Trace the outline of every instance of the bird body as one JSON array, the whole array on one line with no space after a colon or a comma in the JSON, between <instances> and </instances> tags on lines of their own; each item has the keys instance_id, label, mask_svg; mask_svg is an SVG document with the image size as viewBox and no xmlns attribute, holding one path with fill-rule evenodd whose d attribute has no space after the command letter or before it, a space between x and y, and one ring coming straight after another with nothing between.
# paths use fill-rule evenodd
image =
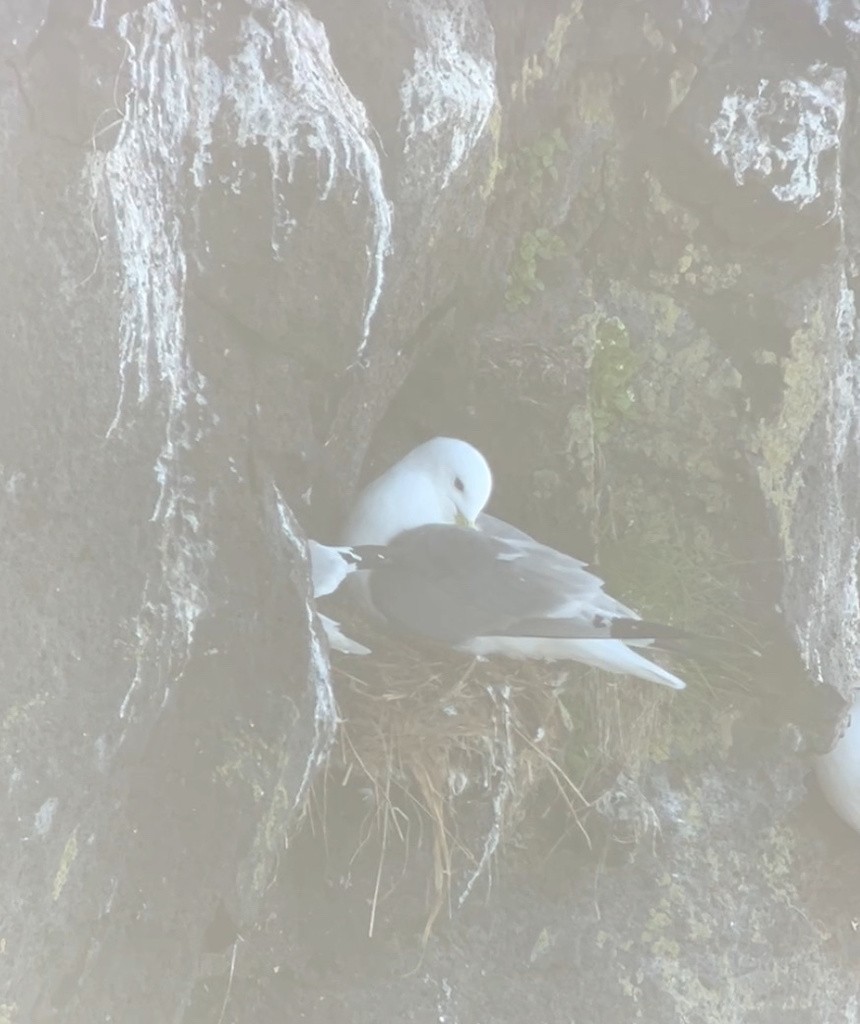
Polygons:
<instances>
[{"instance_id":1,"label":"bird body","mask_svg":"<svg viewBox=\"0 0 860 1024\"><path fill-rule=\"evenodd\" d=\"M507 541L476 530L447 525L430 525L399 534L390 544L385 567L368 575L371 604L391 623L481 657L499 655L517 659L550 661L573 660L611 672L630 674L677 689L685 687L680 679L635 651L615 634L642 622L633 611L605 594L602 580L588 570L583 562L534 541L525 549L521 541ZM644 644L669 628L649 625L650 629L633 640Z\"/></svg>"},{"instance_id":2,"label":"bird body","mask_svg":"<svg viewBox=\"0 0 860 1024\"><path fill-rule=\"evenodd\" d=\"M582 561L540 543L520 529L482 512L492 490L492 474L482 454L464 441L438 437L420 446L364 489L350 515L343 535L348 544L387 544L385 563L368 574L365 591L374 609L391 624L482 657L494 655L551 661L573 660L611 672L628 674L677 689L684 689L685 682L632 649L673 631L668 627L645 625L636 613L604 592L602 580Z\"/></svg>"}]
</instances>

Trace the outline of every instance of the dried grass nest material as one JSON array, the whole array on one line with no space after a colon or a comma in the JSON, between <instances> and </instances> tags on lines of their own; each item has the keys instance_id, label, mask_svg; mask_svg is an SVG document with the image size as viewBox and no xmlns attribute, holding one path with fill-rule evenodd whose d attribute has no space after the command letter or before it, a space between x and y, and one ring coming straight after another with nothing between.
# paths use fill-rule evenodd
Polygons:
<instances>
[{"instance_id":1,"label":"dried grass nest material","mask_svg":"<svg viewBox=\"0 0 860 1024\"><path fill-rule=\"evenodd\" d=\"M378 846L378 866L368 928L372 935L381 891L388 891L386 857L391 858L395 844L410 845L408 820L416 817L432 845L432 887L425 939L443 906L460 907L483 876L488 882L494 859L514 836L539 793L556 795L569 813L571 821L590 843L583 818L603 789L607 765L646 747L659 699L649 687L641 701L618 701L616 680L609 684L598 673L503 661L483 662L431 648L400 645L388 639L382 656L336 660L332 668L340 716L339 741L329 760L324 785L361 781L373 797L355 850L373 840ZM571 767L570 750L593 749L595 757ZM569 685L580 674L586 678Z\"/></svg>"}]
</instances>

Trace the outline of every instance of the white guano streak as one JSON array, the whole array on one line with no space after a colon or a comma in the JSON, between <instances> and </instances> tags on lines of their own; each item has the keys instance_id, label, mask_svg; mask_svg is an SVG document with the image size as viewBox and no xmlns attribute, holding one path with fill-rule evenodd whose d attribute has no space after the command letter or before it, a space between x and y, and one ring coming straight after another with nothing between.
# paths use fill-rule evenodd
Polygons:
<instances>
[{"instance_id":1,"label":"white guano streak","mask_svg":"<svg viewBox=\"0 0 860 1024\"><path fill-rule=\"evenodd\" d=\"M297 160L310 150L317 159L322 202L342 175L352 178L363 192L370 209L368 256L369 287L355 359L363 359L383 288L385 259L392 245L392 206L386 197L376 136L362 103L352 94L333 62L324 26L302 6L278 3L273 0L254 0L254 9L267 12L274 30L270 32L253 17L243 19L240 48L231 61L223 95L231 101L237 122L236 138L239 145L261 144L269 151L275 216L271 245L276 257L280 257L283 238L288 237L293 220L281 188L284 178L290 184ZM278 75L266 75L267 64L283 69Z\"/></svg>"},{"instance_id":2,"label":"white guano streak","mask_svg":"<svg viewBox=\"0 0 860 1024\"><path fill-rule=\"evenodd\" d=\"M186 257L179 203L186 185L181 156L192 123L194 70L200 54L200 33L182 24L169 0L156 0L138 12L121 17L118 28L126 43L129 84L119 134L113 148L101 159L94 155L90 171L96 193L104 194L112 210L122 273L120 328L119 398L108 437L124 434L130 428L134 408L151 402L150 414L163 420L163 439L153 467L159 488L151 519L158 529L160 573L146 580L136 627L136 671L119 711L121 719L129 714L132 694L153 666L166 686L178 662L186 656L192 642L196 622L206 605L205 575L215 549L203 530L205 516L194 497L193 478L185 457L210 426L212 418L206 407L204 380L192 367L185 342Z\"/></svg>"},{"instance_id":3,"label":"white guano streak","mask_svg":"<svg viewBox=\"0 0 860 1024\"><path fill-rule=\"evenodd\" d=\"M204 52L204 23L185 23L172 0L154 0L140 10L121 16L118 29L126 44L127 90L118 138L108 154L93 153L87 170L95 199L104 198L112 212L122 272L120 326L119 397L108 437L119 436L132 426L135 407L156 402L164 423L164 439L154 469L160 490L151 519L160 527L161 574L146 581L136 630L136 670L119 715L128 717L132 696L154 659L164 671L188 653L197 620L206 606L206 569L215 552L206 536L205 511L194 499L194 479L186 455L211 426L214 416L206 407L205 380L192 366L185 340L186 242L182 219L190 185L205 186L214 126L227 104L233 111L238 145L263 144L270 154L275 205L272 247L276 257L291 224L280 187L283 166L289 183L297 160L311 150L321 168L320 199L324 201L340 174L351 176L365 190L371 210L370 285L355 358L362 357L383 288L383 265L391 241L391 208L384 193L380 162L363 106L353 97L332 63L324 28L303 9L269 0L256 0L255 9L269 12L270 33L251 15L241 22L238 53L224 73Z\"/></svg>"},{"instance_id":4,"label":"white guano streak","mask_svg":"<svg viewBox=\"0 0 860 1024\"><path fill-rule=\"evenodd\" d=\"M492 39L492 27L486 19L476 23L475 5L466 0L442 3L421 0L410 5L416 25L426 41L425 46L415 50L412 71L405 76L400 90L401 104L401 131L405 137L406 155L424 140L430 143L429 151L435 164L431 170L439 180L439 189L446 188L455 173L468 158L483 135L497 102L494 66L489 56L471 52L466 45L467 39L483 40ZM426 175L426 167L422 163L421 171Z\"/></svg>"},{"instance_id":5,"label":"white guano streak","mask_svg":"<svg viewBox=\"0 0 860 1024\"><path fill-rule=\"evenodd\" d=\"M777 82L762 78L754 95L736 93L724 97L719 114L709 128L711 151L732 174L736 184L743 185L750 175L765 179L778 175L789 180L771 185L771 192L777 200L802 208L822 195L821 156L833 150L838 154L846 107L844 70L817 64L807 69L806 76Z\"/></svg>"},{"instance_id":6,"label":"white guano streak","mask_svg":"<svg viewBox=\"0 0 860 1024\"><path fill-rule=\"evenodd\" d=\"M713 13L711 0L684 0L684 11L689 14L702 24L706 24L711 18Z\"/></svg>"},{"instance_id":7,"label":"white guano streak","mask_svg":"<svg viewBox=\"0 0 860 1024\"><path fill-rule=\"evenodd\" d=\"M814 591L809 601L809 619L796 630L802 658L807 668L819 682L849 688L860 675L860 593L857 574L860 544L856 534L857 509L846 497L843 476L859 472L853 454L860 413L860 366L853 351L857 317L855 298L844 265L840 271L840 289L835 312L836 344L829 395L825 406L827 459L823 465L821 528L816 556L817 562Z\"/></svg>"},{"instance_id":8,"label":"white guano streak","mask_svg":"<svg viewBox=\"0 0 860 1024\"><path fill-rule=\"evenodd\" d=\"M334 742L339 718L335 696L332 686L328 659L321 637L319 622L310 600L305 600L305 608L310 645L310 656L315 694L315 710L314 714L315 732L312 747L305 761L305 768L292 805L294 810L302 808L308 791L318 768L325 760ZM295 556L302 559L309 571L305 544L296 521L280 491L275 486L274 496L280 528Z\"/></svg>"}]
</instances>

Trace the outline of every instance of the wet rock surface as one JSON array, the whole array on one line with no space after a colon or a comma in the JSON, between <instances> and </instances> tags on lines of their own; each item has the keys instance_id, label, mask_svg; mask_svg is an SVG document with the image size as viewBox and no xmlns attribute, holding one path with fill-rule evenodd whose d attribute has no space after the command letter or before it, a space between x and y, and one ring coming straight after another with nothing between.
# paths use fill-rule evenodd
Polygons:
<instances>
[{"instance_id":1,"label":"wet rock surface","mask_svg":"<svg viewBox=\"0 0 860 1024\"><path fill-rule=\"evenodd\" d=\"M860 23L851 3L512 3L442 0L409 3L107 3L6 5L0 96L4 161L2 484L4 596L0 758L4 779L0 1021L22 1021L605 1021L842 1021L856 1018L857 837L830 816L807 777L810 754L827 747L858 673L858 471L856 103ZM465 437L483 448L497 474L496 510L549 542L598 561L615 591L650 614L757 646L762 657L691 670L689 690L668 699L628 680L574 679L560 715L557 770L583 792L537 784L481 873L469 859L492 831L500 776L454 778L439 799L455 831L447 879L431 812L405 787L385 804L360 771L334 709L357 706L350 663L329 665L309 601L301 532L329 540L357 481L437 432ZM510 666L481 669L489 723L502 724Z\"/></svg>"}]
</instances>

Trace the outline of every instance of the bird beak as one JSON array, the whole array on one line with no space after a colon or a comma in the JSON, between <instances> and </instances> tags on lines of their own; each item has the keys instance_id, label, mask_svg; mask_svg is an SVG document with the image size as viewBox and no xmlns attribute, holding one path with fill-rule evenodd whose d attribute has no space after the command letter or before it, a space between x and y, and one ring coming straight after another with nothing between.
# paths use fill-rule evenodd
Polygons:
<instances>
[{"instance_id":1,"label":"bird beak","mask_svg":"<svg viewBox=\"0 0 860 1024\"><path fill-rule=\"evenodd\" d=\"M475 522L466 517L458 508L455 513L454 521L456 525L463 527L474 529L477 529Z\"/></svg>"}]
</instances>

